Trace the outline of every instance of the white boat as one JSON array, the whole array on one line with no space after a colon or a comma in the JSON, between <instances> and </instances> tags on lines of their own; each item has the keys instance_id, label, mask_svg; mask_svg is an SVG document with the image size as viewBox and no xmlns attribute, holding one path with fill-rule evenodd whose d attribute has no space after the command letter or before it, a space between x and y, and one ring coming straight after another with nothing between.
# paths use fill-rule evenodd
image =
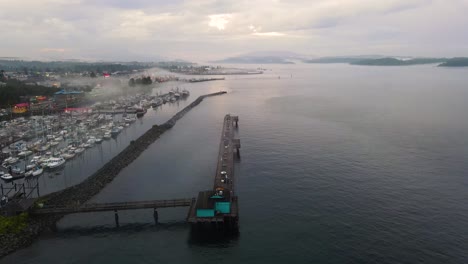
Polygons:
<instances>
[{"instance_id":1,"label":"white boat","mask_svg":"<svg viewBox=\"0 0 468 264\"><path fill-rule=\"evenodd\" d=\"M63 157L57 158L53 158L55 157L51 158L50 158L46 164L47 167L51 169L56 168L62 166L66 162L64 158Z\"/></svg>"},{"instance_id":2,"label":"white boat","mask_svg":"<svg viewBox=\"0 0 468 264\"><path fill-rule=\"evenodd\" d=\"M33 177L41 175L43 172L43 168L39 166L36 166L34 169L29 171L25 173L25 177L29 177L33 176Z\"/></svg>"},{"instance_id":3,"label":"white boat","mask_svg":"<svg viewBox=\"0 0 468 264\"><path fill-rule=\"evenodd\" d=\"M84 144L82 144L84 148L91 148L92 146L90 144L86 143Z\"/></svg>"},{"instance_id":4,"label":"white boat","mask_svg":"<svg viewBox=\"0 0 468 264\"><path fill-rule=\"evenodd\" d=\"M23 150L25 151L20 151L22 152L18 153L18 156L23 157L25 157L33 154L33 152L29 150Z\"/></svg>"},{"instance_id":5,"label":"white boat","mask_svg":"<svg viewBox=\"0 0 468 264\"><path fill-rule=\"evenodd\" d=\"M18 162L20 160L16 157L10 157L4 160L4 162L8 164L14 164Z\"/></svg>"},{"instance_id":6,"label":"white boat","mask_svg":"<svg viewBox=\"0 0 468 264\"><path fill-rule=\"evenodd\" d=\"M43 168L41 167L37 167L36 169L32 171L32 176L35 176L33 177L41 175L43 172Z\"/></svg>"},{"instance_id":7,"label":"white boat","mask_svg":"<svg viewBox=\"0 0 468 264\"><path fill-rule=\"evenodd\" d=\"M40 148L40 151L47 151L50 147L52 145L48 144L46 144Z\"/></svg>"},{"instance_id":8,"label":"white boat","mask_svg":"<svg viewBox=\"0 0 468 264\"><path fill-rule=\"evenodd\" d=\"M99 144L102 143L103 139L101 138L96 138L95 143Z\"/></svg>"},{"instance_id":9,"label":"white boat","mask_svg":"<svg viewBox=\"0 0 468 264\"><path fill-rule=\"evenodd\" d=\"M16 174L20 174L25 173L21 170L22 169L16 166L13 168L12 167L12 172Z\"/></svg>"},{"instance_id":10,"label":"white boat","mask_svg":"<svg viewBox=\"0 0 468 264\"><path fill-rule=\"evenodd\" d=\"M52 147L56 146L60 144L61 143L57 141L54 141L50 142L50 144Z\"/></svg>"},{"instance_id":11,"label":"white boat","mask_svg":"<svg viewBox=\"0 0 468 264\"><path fill-rule=\"evenodd\" d=\"M35 168L37 166L35 164L31 164L26 166L26 171L29 171Z\"/></svg>"},{"instance_id":12,"label":"white boat","mask_svg":"<svg viewBox=\"0 0 468 264\"><path fill-rule=\"evenodd\" d=\"M78 148L74 151L76 154L81 154L85 149L80 147Z\"/></svg>"},{"instance_id":13,"label":"white boat","mask_svg":"<svg viewBox=\"0 0 468 264\"><path fill-rule=\"evenodd\" d=\"M10 180L14 177L13 176L7 173L8 174L4 174L0 176L0 178L2 178L4 180Z\"/></svg>"},{"instance_id":14,"label":"white boat","mask_svg":"<svg viewBox=\"0 0 468 264\"><path fill-rule=\"evenodd\" d=\"M105 139L110 139L111 137L111 133L107 132L106 132L103 137Z\"/></svg>"},{"instance_id":15,"label":"white boat","mask_svg":"<svg viewBox=\"0 0 468 264\"><path fill-rule=\"evenodd\" d=\"M66 153L62 154L62 157L66 160L67 160L71 159L75 157L75 153L69 152L71 153Z\"/></svg>"},{"instance_id":16,"label":"white boat","mask_svg":"<svg viewBox=\"0 0 468 264\"><path fill-rule=\"evenodd\" d=\"M42 157L40 156L33 156L30 162L33 163L35 163L39 161Z\"/></svg>"}]
</instances>

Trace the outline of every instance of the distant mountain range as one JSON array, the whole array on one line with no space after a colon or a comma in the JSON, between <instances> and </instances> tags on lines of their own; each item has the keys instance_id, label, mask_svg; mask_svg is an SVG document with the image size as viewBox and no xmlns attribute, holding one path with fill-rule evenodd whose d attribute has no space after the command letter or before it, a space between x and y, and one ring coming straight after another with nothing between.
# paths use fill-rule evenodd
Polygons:
<instances>
[{"instance_id":1,"label":"distant mountain range","mask_svg":"<svg viewBox=\"0 0 468 264\"><path fill-rule=\"evenodd\" d=\"M326 57L308 60L303 60L303 62L308 63L348 63L352 65L375 66L408 66L412 65L433 64L440 64L437 66L444 67L468 67L468 58L414 58L392 57L387 57L376 55L372 55L370 56L344 57Z\"/></svg>"},{"instance_id":2,"label":"distant mountain range","mask_svg":"<svg viewBox=\"0 0 468 264\"><path fill-rule=\"evenodd\" d=\"M212 63L229 63L238 64L236 63L243 64L294 64L294 61L301 61L311 56L285 51L262 51L260 52L253 52L237 56L215 61Z\"/></svg>"},{"instance_id":3,"label":"distant mountain range","mask_svg":"<svg viewBox=\"0 0 468 264\"><path fill-rule=\"evenodd\" d=\"M321 64L344 63L353 65L376 66L404 66L428 64L438 64L442 67L468 67L468 58L428 58L408 57L373 55L345 56L315 57L308 55L304 55L291 52L281 51L268 51L264 52L254 52L211 62L215 63L252 64L293 64L297 62Z\"/></svg>"}]
</instances>

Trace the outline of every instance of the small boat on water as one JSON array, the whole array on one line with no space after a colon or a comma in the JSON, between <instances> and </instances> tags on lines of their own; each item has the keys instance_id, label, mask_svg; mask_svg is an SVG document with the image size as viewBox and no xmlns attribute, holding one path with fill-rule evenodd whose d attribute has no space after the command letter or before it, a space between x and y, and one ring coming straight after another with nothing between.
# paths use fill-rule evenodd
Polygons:
<instances>
[{"instance_id":1,"label":"small boat on water","mask_svg":"<svg viewBox=\"0 0 468 264\"><path fill-rule=\"evenodd\" d=\"M120 130L116 127L115 127L110 131L112 132L110 132L112 137L116 137L120 132Z\"/></svg>"},{"instance_id":2,"label":"small boat on water","mask_svg":"<svg viewBox=\"0 0 468 264\"><path fill-rule=\"evenodd\" d=\"M38 150L43 151L45 151L50 150L48 149L52 146L48 143L44 145Z\"/></svg>"},{"instance_id":3,"label":"small boat on water","mask_svg":"<svg viewBox=\"0 0 468 264\"><path fill-rule=\"evenodd\" d=\"M21 174L25 172L21 170L22 169L17 166L15 166L15 167L11 169L11 172L15 174Z\"/></svg>"},{"instance_id":4,"label":"small boat on water","mask_svg":"<svg viewBox=\"0 0 468 264\"><path fill-rule=\"evenodd\" d=\"M106 132L103 137L105 139L110 139L111 137L111 133L110 132Z\"/></svg>"},{"instance_id":5,"label":"small boat on water","mask_svg":"<svg viewBox=\"0 0 468 264\"><path fill-rule=\"evenodd\" d=\"M182 90L181 94L183 95L181 96L186 96L190 95L190 92L188 90L184 89L185 90Z\"/></svg>"},{"instance_id":6,"label":"small boat on water","mask_svg":"<svg viewBox=\"0 0 468 264\"><path fill-rule=\"evenodd\" d=\"M33 154L33 152L29 150L26 150L22 151L19 153L18 154L19 157L23 157L23 158Z\"/></svg>"},{"instance_id":7,"label":"small boat on water","mask_svg":"<svg viewBox=\"0 0 468 264\"><path fill-rule=\"evenodd\" d=\"M81 154L85 149L81 147L80 147L78 148L74 151L76 154Z\"/></svg>"},{"instance_id":8,"label":"small boat on water","mask_svg":"<svg viewBox=\"0 0 468 264\"><path fill-rule=\"evenodd\" d=\"M36 166L34 170L31 170L25 173L25 177L35 177L41 175L43 172L43 168L38 166Z\"/></svg>"},{"instance_id":9,"label":"small boat on water","mask_svg":"<svg viewBox=\"0 0 468 264\"><path fill-rule=\"evenodd\" d=\"M66 160L68 160L74 158L76 154L73 152L70 152L62 154L62 157Z\"/></svg>"},{"instance_id":10,"label":"small boat on water","mask_svg":"<svg viewBox=\"0 0 468 264\"><path fill-rule=\"evenodd\" d=\"M64 158L63 157L57 158L53 158L55 157L51 158L50 158L46 164L46 167L50 169L58 168L58 167L62 166L66 162Z\"/></svg>"},{"instance_id":11,"label":"small boat on water","mask_svg":"<svg viewBox=\"0 0 468 264\"><path fill-rule=\"evenodd\" d=\"M2 175L1 174L0 178L4 180L12 180L13 178L13 176L7 173Z\"/></svg>"},{"instance_id":12,"label":"small boat on water","mask_svg":"<svg viewBox=\"0 0 468 264\"><path fill-rule=\"evenodd\" d=\"M16 157L10 157L4 160L4 162L8 164L14 164L18 162L20 160Z\"/></svg>"},{"instance_id":13,"label":"small boat on water","mask_svg":"<svg viewBox=\"0 0 468 264\"><path fill-rule=\"evenodd\" d=\"M136 111L136 116L138 117L142 117L146 114L147 110L143 108L138 108Z\"/></svg>"},{"instance_id":14,"label":"small boat on water","mask_svg":"<svg viewBox=\"0 0 468 264\"><path fill-rule=\"evenodd\" d=\"M32 176L35 177L41 175L43 172L43 168L41 167L37 167L36 169L32 171Z\"/></svg>"}]
</instances>

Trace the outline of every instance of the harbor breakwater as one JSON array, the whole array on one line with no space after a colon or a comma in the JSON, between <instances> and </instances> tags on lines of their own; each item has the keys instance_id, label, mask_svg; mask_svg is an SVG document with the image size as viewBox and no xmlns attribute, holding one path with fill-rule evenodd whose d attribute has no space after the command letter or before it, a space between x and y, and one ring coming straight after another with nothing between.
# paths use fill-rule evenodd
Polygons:
<instances>
[{"instance_id":1,"label":"harbor breakwater","mask_svg":"<svg viewBox=\"0 0 468 264\"><path fill-rule=\"evenodd\" d=\"M176 123L180 119L193 108L202 102L204 98L225 94L224 91L201 96L187 106L162 125L155 125L137 139L133 141L122 151L92 175L81 183L63 190L49 194L40 198L37 203L49 207L78 206L85 203L98 193L119 174L119 172L130 164L136 159L154 142L166 131L172 128ZM52 215L38 216L31 215L28 220L24 229L18 233L10 233L0 234L0 258L16 250L29 245L44 231L55 229L55 223L63 216Z\"/></svg>"}]
</instances>

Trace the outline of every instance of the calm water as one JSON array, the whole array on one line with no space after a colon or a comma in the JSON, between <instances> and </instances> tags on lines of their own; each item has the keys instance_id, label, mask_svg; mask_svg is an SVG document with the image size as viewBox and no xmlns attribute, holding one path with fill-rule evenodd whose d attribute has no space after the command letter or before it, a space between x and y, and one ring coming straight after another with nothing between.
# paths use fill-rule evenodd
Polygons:
<instances>
[{"instance_id":1,"label":"calm water","mask_svg":"<svg viewBox=\"0 0 468 264\"><path fill-rule=\"evenodd\" d=\"M222 241L198 242L191 239L188 226L183 223L187 209L165 209L159 211L161 226L153 227L151 210L120 212L121 229L113 228L113 213L70 215L59 222L59 232L45 235L31 246L3 259L2 263L468 263L468 103L468 75L466 69L443 69L430 66L400 67L363 67L343 65L273 65L267 74L259 76L229 77L225 82L207 82L184 86L193 93L187 104L199 94L228 89L229 94L208 99L191 111L129 166L92 201L99 202L192 197L200 190L210 189L214 175L218 143L224 115L230 113L240 115L239 132L242 160L236 167L237 191L240 198L240 237ZM144 118L144 128L162 122L178 109L169 107ZM74 178L61 176L60 180L73 182ZM86 170L85 165L77 165L76 170ZM140 130L128 137L137 137Z\"/></svg>"}]
</instances>

